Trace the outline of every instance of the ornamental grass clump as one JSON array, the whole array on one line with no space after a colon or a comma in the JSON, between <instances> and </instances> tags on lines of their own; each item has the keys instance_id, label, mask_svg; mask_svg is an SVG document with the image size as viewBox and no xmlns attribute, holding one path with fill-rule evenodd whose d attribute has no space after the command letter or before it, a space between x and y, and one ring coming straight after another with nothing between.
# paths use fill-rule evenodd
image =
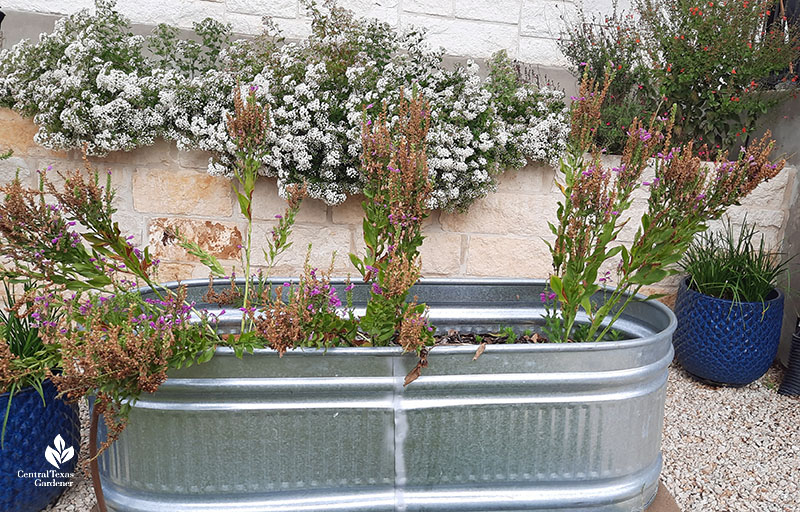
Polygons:
<instances>
[{"instance_id":1,"label":"ornamental grass clump","mask_svg":"<svg viewBox=\"0 0 800 512\"><path fill-rule=\"evenodd\" d=\"M690 245L685 255L679 263L680 267L689 277L688 287L709 296L729 300L735 303L752 302L762 302L777 288L779 278L785 274L790 259L783 259L781 254L766 248L763 233L756 245L756 227L744 221L736 233L729 218L722 232L701 233Z\"/></svg>"},{"instance_id":2,"label":"ornamental grass clump","mask_svg":"<svg viewBox=\"0 0 800 512\"><path fill-rule=\"evenodd\" d=\"M37 303L50 301L54 299L53 295L38 296L35 282L25 279L16 279L6 274L5 269L0 266L4 296L0 305L0 393L10 393L6 410L0 410L3 418L0 433L0 450L4 444L6 428L11 411L14 395L26 387L33 387L44 400L44 391L42 387L50 369L58 365L59 360L56 353L47 346L42 339L40 330L55 323L61 314L57 308L49 308L45 315L39 312Z\"/></svg>"},{"instance_id":3,"label":"ornamental grass clump","mask_svg":"<svg viewBox=\"0 0 800 512\"><path fill-rule=\"evenodd\" d=\"M556 223L549 226L556 238L550 246L554 268L549 291L541 297L548 305L546 332L552 341L597 341L605 339L614 323L640 290L678 272L672 265L680 260L696 234L705 230L709 221L716 219L763 182L776 176L786 163L784 159L774 163L769 159L775 143L766 135L746 148L736 160L728 161L724 153L714 164L705 164L695 153L692 141L680 148L670 145L674 118L652 117L647 123L634 120L629 132L619 167L604 164L592 135L601 119L600 109L612 78L607 76L602 85L587 77L582 81L578 101L574 103L571 147L560 166L563 183L559 184L563 197L558 206ZM632 204L632 192L645 188L649 193L646 212L638 220L639 226L629 247L614 242L625 225L635 220L625 214ZM578 314L586 314L588 327L580 328L580 338L576 339ZM649 181L641 181L646 167L652 167L655 176ZM602 269L619 256L615 271ZM602 291L602 302L592 297ZM616 289L607 287L613 278Z\"/></svg>"}]
</instances>

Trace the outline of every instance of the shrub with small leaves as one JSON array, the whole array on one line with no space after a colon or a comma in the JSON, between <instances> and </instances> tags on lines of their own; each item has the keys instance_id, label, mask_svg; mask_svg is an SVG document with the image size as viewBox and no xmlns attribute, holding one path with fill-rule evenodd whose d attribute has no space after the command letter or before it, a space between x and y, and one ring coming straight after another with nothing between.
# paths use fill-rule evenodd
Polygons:
<instances>
[{"instance_id":1,"label":"shrub with small leaves","mask_svg":"<svg viewBox=\"0 0 800 512\"><path fill-rule=\"evenodd\" d=\"M647 64L647 54L642 40L641 29L634 14L619 9L617 0L613 0L611 13L604 15L597 13L587 14L582 7L578 7L575 20L567 23L565 32L558 42L559 48L570 64L570 72L580 80L586 73L597 82L602 81L606 69L610 67L614 73L614 78L601 109L601 120L595 134L598 146L613 154L621 154L627 138L626 133L634 118L642 119L657 109L652 72Z\"/></svg>"}]
</instances>

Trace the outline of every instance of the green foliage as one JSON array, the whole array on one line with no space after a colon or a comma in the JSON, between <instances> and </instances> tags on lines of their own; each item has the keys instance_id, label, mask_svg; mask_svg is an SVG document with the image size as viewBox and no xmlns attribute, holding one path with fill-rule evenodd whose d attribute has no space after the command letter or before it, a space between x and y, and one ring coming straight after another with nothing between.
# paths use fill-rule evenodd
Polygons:
<instances>
[{"instance_id":1,"label":"green foliage","mask_svg":"<svg viewBox=\"0 0 800 512\"><path fill-rule=\"evenodd\" d=\"M645 63L646 53L641 42L640 29L633 14L619 10L617 0L612 1L612 13L606 16L595 13L589 15L579 6L575 20L567 23L564 36L558 40L559 47L569 63L572 74L579 80L585 75L598 82L602 81L607 67L613 69L614 78L601 111L601 119L596 132L597 145L613 154L621 154L627 137L625 132L631 125L634 118L648 119L657 106L652 94L654 88L652 72Z\"/></svg>"},{"instance_id":2,"label":"green foliage","mask_svg":"<svg viewBox=\"0 0 800 512\"><path fill-rule=\"evenodd\" d=\"M230 45L231 28L230 24L224 25L211 18L207 18L202 21L193 23L193 33L200 41L179 38L179 29L166 24L158 24L147 38L147 46L155 57L155 66L164 69L175 69L190 78L208 69L212 69L218 64L222 50Z\"/></svg>"},{"instance_id":3,"label":"green foliage","mask_svg":"<svg viewBox=\"0 0 800 512\"><path fill-rule=\"evenodd\" d=\"M770 158L774 143L768 135L753 143L734 161L719 161L709 170L693 152L691 143L681 148L671 148L672 119L653 118L647 127L638 123L631 127L619 167L609 168L604 165L592 135L600 118L599 114L610 85L608 76L601 87L587 77L582 81L579 101L573 103L573 126L571 146L561 165L563 184L559 183L563 198L558 204L557 223L549 225L557 240L549 246L553 258L554 272L549 281L549 290L541 294L546 305L545 330L551 341L603 340L636 293L679 271L674 266L686 252L694 235L705 230L708 221L719 218L729 206L735 204L764 181L775 177L786 161L771 162ZM630 247L614 243L623 227L632 220L624 215L632 203L632 191L644 187L649 189L647 210L642 216ZM616 289L605 288L612 281L612 271L601 272L603 265L619 256L614 278ZM575 325L580 311L587 316L589 326L585 333ZM653 166L655 176L650 182L639 181L646 166ZM602 301L592 298L602 290Z\"/></svg>"},{"instance_id":4,"label":"green foliage","mask_svg":"<svg viewBox=\"0 0 800 512\"><path fill-rule=\"evenodd\" d=\"M0 449L4 441L6 427L14 396L18 391L27 387L33 387L45 401L42 386L47 376L47 371L59 364L58 354L43 342L39 330L42 325L53 323L61 315L57 308L48 309L44 315L40 312L37 303L56 299L52 294L40 297L38 301L34 300L36 286L31 280L14 278L6 274L5 268L1 271L4 294L4 303L0 310L0 381L0 393L9 392L8 404L3 416L2 429L0 433Z\"/></svg>"},{"instance_id":5,"label":"green foliage","mask_svg":"<svg viewBox=\"0 0 800 512\"><path fill-rule=\"evenodd\" d=\"M698 141L709 146L710 155L732 148L734 143L746 140L749 134L755 131L757 120L771 108L788 98L788 93L771 92L765 83L776 75L786 75L791 64L800 58L800 43L797 26L780 21L767 26L770 10L778 8L772 0L754 0L698 3L687 0L637 0L643 38L652 61L652 72L660 94L667 102L677 106L678 125L674 134L679 142Z\"/></svg>"},{"instance_id":6,"label":"green foliage","mask_svg":"<svg viewBox=\"0 0 800 512\"><path fill-rule=\"evenodd\" d=\"M512 344L516 342L518 338L513 328L509 326L505 326L500 329L500 335L505 337L505 343Z\"/></svg>"},{"instance_id":7,"label":"green foliage","mask_svg":"<svg viewBox=\"0 0 800 512\"><path fill-rule=\"evenodd\" d=\"M748 224L745 219L737 234L728 218L723 232L702 232L690 245L680 263L680 268L690 276L689 286L700 293L737 302L762 302L778 285L779 278L786 273L789 259L783 259L780 254L772 251L765 247L763 233L757 245L755 243L756 225Z\"/></svg>"},{"instance_id":8,"label":"green foliage","mask_svg":"<svg viewBox=\"0 0 800 512\"><path fill-rule=\"evenodd\" d=\"M188 239L177 230L174 230L172 234L178 240L178 244L190 255L198 258L201 264L208 268L211 274L215 277L223 277L226 273L218 259L203 248L197 243Z\"/></svg>"},{"instance_id":9,"label":"green foliage","mask_svg":"<svg viewBox=\"0 0 800 512\"><path fill-rule=\"evenodd\" d=\"M590 18L579 8L577 21L568 25L565 36L558 43L577 77L585 73L599 81L606 66L611 65L617 74L601 113L602 121L596 131L598 146L619 154L625 141L625 133L634 117L644 118L649 113L674 105L678 116L673 138L679 143L694 141L709 148L700 155L706 159L727 150L738 150L737 143L745 144L750 134L756 130L759 118L789 97L790 92L770 90L777 80L796 82L796 75L789 73L790 65L800 58L800 41L797 25L787 23L772 0L754 0L698 3L690 0L636 0L632 14L619 11L615 2L612 14L606 17L594 13Z\"/></svg>"}]
</instances>

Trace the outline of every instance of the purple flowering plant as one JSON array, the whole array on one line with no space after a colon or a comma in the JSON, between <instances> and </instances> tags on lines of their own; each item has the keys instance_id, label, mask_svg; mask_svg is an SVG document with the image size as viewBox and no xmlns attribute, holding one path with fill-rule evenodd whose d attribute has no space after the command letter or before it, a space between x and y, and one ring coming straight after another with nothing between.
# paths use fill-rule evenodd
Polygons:
<instances>
[{"instance_id":1,"label":"purple flowering plant","mask_svg":"<svg viewBox=\"0 0 800 512\"><path fill-rule=\"evenodd\" d=\"M15 302L26 306L14 310L13 315L35 329L42 343L40 349L27 357L16 355L9 337L0 342L0 350L5 354L0 363L0 387L20 382L14 378L30 372L50 379L69 400L94 394L98 411L104 414L111 442L124 427L130 405L142 392L153 391L165 379L167 368L177 368L211 358L217 337L205 321L191 323L186 320L194 306L185 302L185 291L172 292L155 286L157 263L147 251L135 248L113 220L114 208L110 177L100 186L100 172L88 168L59 174L61 185L42 171L38 188L25 188L18 179L0 188L0 247L5 257L3 275L17 282L34 283ZM144 301L136 289L139 283L147 283L155 292L158 300ZM49 197L56 199L51 204L45 200Z\"/></svg>"},{"instance_id":2,"label":"purple flowering plant","mask_svg":"<svg viewBox=\"0 0 800 512\"><path fill-rule=\"evenodd\" d=\"M651 117L648 124L636 119L629 127L620 166L609 168L602 160L594 135L601 120L601 107L614 76L607 74L602 84L585 77L580 86L580 100L573 104L570 149L562 160L560 168L563 183L558 183L563 196L557 210L557 223L549 223L556 240L548 245L553 258L553 272L549 281L550 291L541 297L548 307L545 330L551 341L598 341L607 339L614 323L640 290L680 271L675 267L696 234L705 230L710 220L716 219L764 181L776 176L785 164L784 160L773 162L770 157L774 144L769 135L751 144L732 161L724 153L711 165L701 162L691 142L679 148L671 146L674 118ZM647 210L641 217L630 248L615 241L626 223L636 221L625 214L632 204L633 190L648 188ZM602 265L617 259L614 289L609 286L613 276ZM643 183L642 174L647 167L654 169L655 179ZM585 315L586 320L578 323L579 314Z\"/></svg>"},{"instance_id":3,"label":"purple flowering plant","mask_svg":"<svg viewBox=\"0 0 800 512\"><path fill-rule=\"evenodd\" d=\"M419 249L423 241L422 223L428 214L426 207L431 191L425 148L425 141L428 130L430 108L428 103L417 93L408 101L401 92L398 121L390 128L386 106L375 122L368 118L365 108L362 130L362 167L366 180L362 205L365 216L363 222L365 253L363 258L351 253L350 260L361 274L364 282L370 283L370 297L365 314L359 324L363 344L385 346L395 339L406 351L419 350L433 342L432 330L428 324L426 305L407 301L409 289L420 276Z\"/></svg>"}]
</instances>

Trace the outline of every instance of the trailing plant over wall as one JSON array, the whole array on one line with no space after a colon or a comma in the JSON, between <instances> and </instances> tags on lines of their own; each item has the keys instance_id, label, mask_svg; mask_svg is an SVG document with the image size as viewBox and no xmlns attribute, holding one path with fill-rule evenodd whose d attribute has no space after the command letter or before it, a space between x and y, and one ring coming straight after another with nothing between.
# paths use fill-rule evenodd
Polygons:
<instances>
[{"instance_id":1,"label":"trailing plant over wall","mask_svg":"<svg viewBox=\"0 0 800 512\"><path fill-rule=\"evenodd\" d=\"M42 35L36 44L25 40L0 54L0 105L7 106L33 118L39 129L35 137L36 142L50 148L61 150L87 147L89 154L101 155L111 151L128 150L152 144L156 138L164 134L164 127L170 124L171 115L161 97L164 92L175 88L185 79L181 72L185 67L214 66L216 58L208 31L222 38L228 29L212 22L197 24L195 28L212 46L203 51L189 51L189 45L172 45L168 43L171 33L160 26L150 38L132 34L128 20L113 9L114 1L97 0L95 15L85 10L58 20L52 33ZM162 68L157 65L167 59L177 65L174 69ZM155 53L156 59L149 56L150 52Z\"/></svg>"},{"instance_id":2,"label":"trailing plant over wall","mask_svg":"<svg viewBox=\"0 0 800 512\"><path fill-rule=\"evenodd\" d=\"M313 25L309 38L296 42L285 42L273 24L267 22L265 33L255 39L229 42L230 27L208 20L195 25L196 41L179 39L176 29L161 24L147 37L132 34L129 21L113 10L114 0L97 0L95 14L85 10L59 20L53 33L44 35L37 44L25 41L0 54L0 103L33 117L40 128L35 141L53 149L87 148L92 155L150 145L158 136L176 141L181 150L199 149L214 152L208 171L230 176L237 151L226 127L226 117L233 109L233 92L237 82L255 85L258 99L269 107L272 128L259 173L277 177L281 194L290 183L306 182L309 195L335 205L362 189L364 179L359 166L362 108L379 109L385 102L392 120L397 113L400 88L417 87L431 105L431 122L426 141L432 187L428 207L462 209L494 188L494 176L506 168L524 166L526 159L555 162L566 144L568 124L562 92L522 83L505 54L498 54L489 62L489 78L481 79L477 65L471 62L450 68L443 65L442 52L429 47L421 31L396 32L384 22L359 18L332 3L305 2Z\"/></svg>"}]
</instances>

